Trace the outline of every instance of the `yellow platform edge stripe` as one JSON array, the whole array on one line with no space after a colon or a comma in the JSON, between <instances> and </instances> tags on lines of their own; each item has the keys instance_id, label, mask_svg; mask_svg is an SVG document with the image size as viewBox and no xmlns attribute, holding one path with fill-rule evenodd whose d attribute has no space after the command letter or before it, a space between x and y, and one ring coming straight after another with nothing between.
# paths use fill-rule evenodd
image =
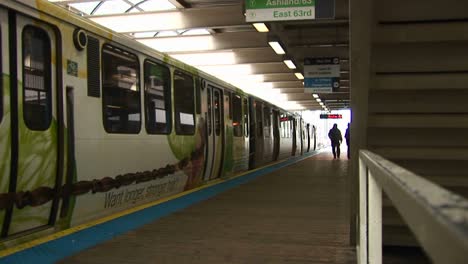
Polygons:
<instances>
[{"instance_id":1,"label":"yellow platform edge stripe","mask_svg":"<svg viewBox=\"0 0 468 264\"><path fill-rule=\"evenodd\" d=\"M39 238L0 251L0 258L13 254L17 252L31 248L41 244L49 242L91 227L110 221L123 216L131 214L138 211L164 203L203 189L225 182L232 180L271 166L287 161L287 159L283 159L283 160L268 164L258 168L241 173L241 174L226 178L214 180L208 183L196 188L173 195L148 203L141 205L116 213L73 227ZM291 164L302 160L309 157L309 155L301 157Z\"/></svg>"}]
</instances>

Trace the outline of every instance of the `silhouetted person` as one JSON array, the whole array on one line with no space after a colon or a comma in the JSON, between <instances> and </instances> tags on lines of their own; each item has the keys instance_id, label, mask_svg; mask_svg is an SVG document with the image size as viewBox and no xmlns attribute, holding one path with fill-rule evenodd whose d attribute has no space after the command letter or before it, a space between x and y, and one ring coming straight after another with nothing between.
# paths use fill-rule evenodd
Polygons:
<instances>
[{"instance_id":1,"label":"silhouetted person","mask_svg":"<svg viewBox=\"0 0 468 264\"><path fill-rule=\"evenodd\" d=\"M328 134L328 135L331 141L332 148L332 152L335 159L338 157L339 159L340 157L340 145L342 141L342 136L341 131L337 128L337 124L334 124L332 130L331 128Z\"/></svg>"},{"instance_id":2,"label":"silhouetted person","mask_svg":"<svg viewBox=\"0 0 468 264\"><path fill-rule=\"evenodd\" d=\"M345 137L344 135L346 141L347 147L347 156L349 160L350 158L350 123L348 123L348 126L345 133Z\"/></svg>"}]
</instances>

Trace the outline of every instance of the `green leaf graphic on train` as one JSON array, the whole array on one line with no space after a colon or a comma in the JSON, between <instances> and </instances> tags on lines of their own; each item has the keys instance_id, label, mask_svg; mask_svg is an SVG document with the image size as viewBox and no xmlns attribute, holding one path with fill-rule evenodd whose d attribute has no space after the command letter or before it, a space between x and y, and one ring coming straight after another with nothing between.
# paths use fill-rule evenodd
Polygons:
<instances>
[{"instance_id":1,"label":"green leaf graphic on train","mask_svg":"<svg viewBox=\"0 0 468 264\"><path fill-rule=\"evenodd\" d=\"M177 135L173 133L168 136L168 140L172 151L175 156L178 160L181 160L190 156L192 152L195 148L195 136L183 136Z\"/></svg>"},{"instance_id":2,"label":"green leaf graphic on train","mask_svg":"<svg viewBox=\"0 0 468 264\"><path fill-rule=\"evenodd\" d=\"M9 105L10 99L9 89L4 89L3 92L4 107L3 116L0 120L0 193L7 193L8 191L10 170L10 156L11 134L9 133L10 123L10 109ZM10 83L9 76L4 74L2 79L3 83L3 87L9 87ZM5 211L3 209L0 213L0 223L3 223L3 219Z\"/></svg>"},{"instance_id":3,"label":"green leaf graphic on train","mask_svg":"<svg viewBox=\"0 0 468 264\"><path fill-rule=\"evenodd\" d=\"M32 131L28 129L23 121L23 102L19 99L19 111L18 115L19 119L19 150L17 182L16 192L29 191L33 190L39 187L49 187L53 188L57 174L57 122L53 117L50 127L45 131ZM50 212L51 200L48 203L35 207L28 206L20 210L15 209L12 220L14 224L11 227L10 232L14 232L22 230L27 227L42 225L47 224ZM22 83L19 83L19 89L22 89Z\"/></svg>"}]
</instances>

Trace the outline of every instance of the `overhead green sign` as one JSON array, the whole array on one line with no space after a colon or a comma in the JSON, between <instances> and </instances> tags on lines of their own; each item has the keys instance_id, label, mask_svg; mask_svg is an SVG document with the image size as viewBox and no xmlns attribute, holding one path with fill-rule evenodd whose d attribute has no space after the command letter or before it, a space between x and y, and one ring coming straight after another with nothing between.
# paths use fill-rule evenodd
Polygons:
<instances>
[{"instance_id":1,"label":"overhead green sign","mask_svg":"<svg viewBox=\"0 0 468 264\"><path fill-rule=\"evenodd\" d=\"M282 21L287 20L294 20L315 19L315 0L246 0L246 22Z\"/></svg>"}]
</instances>

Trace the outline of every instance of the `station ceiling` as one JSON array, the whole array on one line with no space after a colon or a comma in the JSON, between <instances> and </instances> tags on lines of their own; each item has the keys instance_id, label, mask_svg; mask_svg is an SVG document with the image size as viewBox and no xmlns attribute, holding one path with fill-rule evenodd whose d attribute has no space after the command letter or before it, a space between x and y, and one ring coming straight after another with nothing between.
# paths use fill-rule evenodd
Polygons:
<instances>
[{"instance_id":1,"label":"station ceiling","mask_svg":"<svg viewBox=\"0 0 468 264\"><path fill-rule=\"evenodd\" d=\"M243 0L108 0L104 1L86 0L48 0L91 20L181 60L229 82L248 92L256 95L290 110L336 110L349 108L349 0L335 0L335 18L326 19L286 21L265 23L269 32L259 32L252 24L245 21ZM336 92L318 94L319 100L309 93L304 93L303 81L296 77L295 72L303 72L303 59L314 57L340 57L340 87ZM272 40L279 40L287 54L279 55L267 43ZM296 64L296 69L290 69L283 61L288 58Z\"/></svg>"}]
</instances>

